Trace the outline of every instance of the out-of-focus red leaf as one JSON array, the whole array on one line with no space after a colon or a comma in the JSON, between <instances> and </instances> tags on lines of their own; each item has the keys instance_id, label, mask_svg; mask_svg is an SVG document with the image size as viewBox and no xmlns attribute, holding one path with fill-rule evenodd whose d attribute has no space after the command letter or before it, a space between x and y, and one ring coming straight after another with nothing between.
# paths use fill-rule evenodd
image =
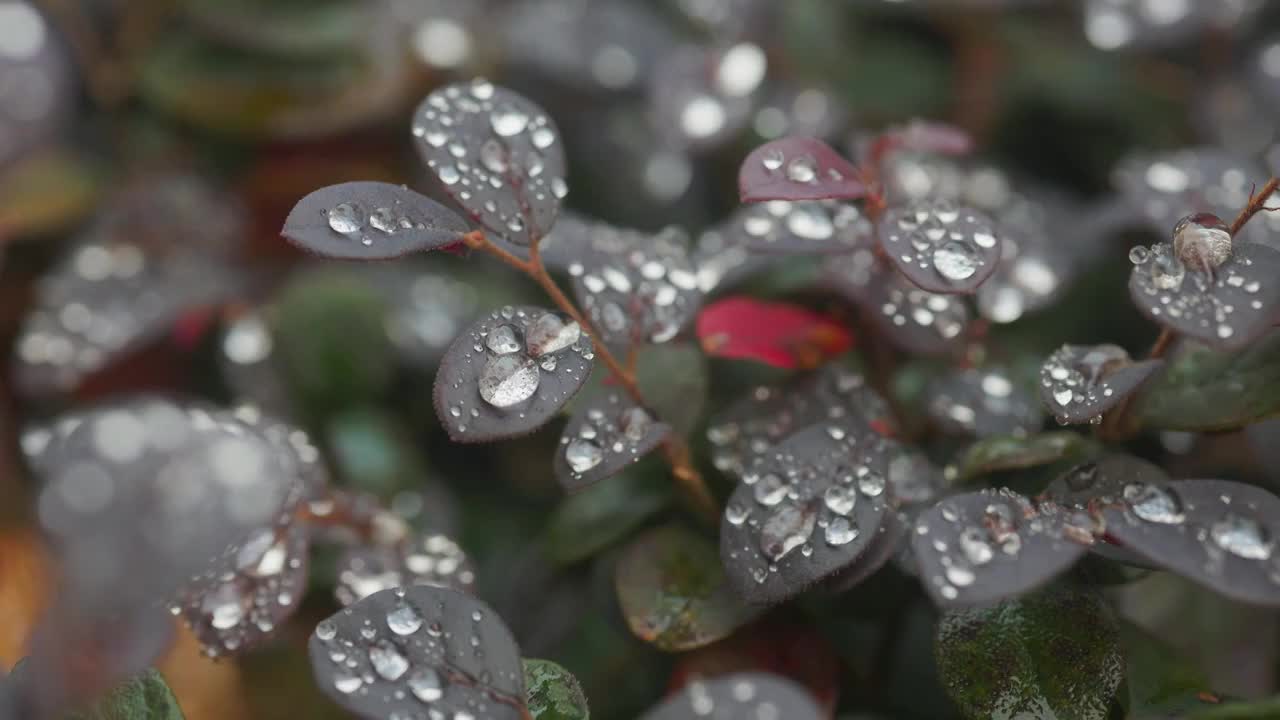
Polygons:
<instances>
[{"instance_id":1,"label":"out-of-focus red leaf","mask_svg":"<svg viewBox=\"0 0 1280 720\"><path fill-rule=\"evenodd\" d=\"M796 305L760 301L748 298L727 298L706 307L697 318L697 333L704 351L709 355L726 358L747 359L786 369L818 367L827 359L845 353L853 344L853 336L849 329L823 315Z\"/></svg>"},{"instance_id":2,"label":"out-of-focus red leaf","mask_svg":"<svg viewBox=\"0 0 1280 720\"><path fill-rule=\"evenodd\" d=\"M770 200L788 200L857 199L865 196L868 188L860 181L858 169L821 140L807 137L787 137L760 146L747 156L739 169L739 183L740 197L743 202L756 202Z\"/></svg>"},{"instance_id":3,"label":"out-of-focus red leaf","mask_svg":"<svg viewBox=\"0 0 1280 720\"><path fill-rule=\"evenodd\" d=\"M916 120L904 125L888 130L875 141L870 152L872 165L878 166L885 155L891 152L904 149L920 152L953 156L968 154L973 148L973 140L966 131L958 127L943 123Z\"/></svg>"},{"instance_id":4,"label":"out-of-focus red leaf","mask_svg":"<svg viewBox=\"0 0 1280 720\"><path fill-rule=\"evenodd\" d=\"M727 639L683 655L674 667L669 685L669 692L676 693L696 679L748 671L763 671L784 676L800 684L810 692L828 717L833 716L839 698L841 662L835 651L824 638L811 627L789 623L764 621L742 629Z\"/></svg>"}]
</instances>

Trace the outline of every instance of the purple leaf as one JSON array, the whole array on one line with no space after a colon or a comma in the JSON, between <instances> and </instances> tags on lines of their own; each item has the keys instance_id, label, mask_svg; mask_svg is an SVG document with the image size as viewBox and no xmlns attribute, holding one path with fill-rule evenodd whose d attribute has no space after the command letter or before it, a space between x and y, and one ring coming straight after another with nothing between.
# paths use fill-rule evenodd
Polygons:
<instances>
[{"instance_id":1,"label":"purple leaf","mask_svg":"<svg viewBox=\"0 0 1280 720\"><path fill-rule=\"evenodd\" d=\"M813 254L833 254L842 255L856 249L872 246L875 227L858 207L852 204L833 201L802 201L794 202L778 200L739 207L723 229L735 241L752 252L765 253L808 255Z\"/></svg>"},{"instance_id":2,"label":"purple leaf","mask_svg":"<svg viewBox=\"0 0 1280 720\"><path fill-rule=\"evenodd\" d=\"M351 182L318 189L300 200L286 219L282 234L289 241L304 250L324 257L353 260L381 260L399 257L410 253L437 249L459 243L470 229L465 221L453 211L426 197L403 186L377 182Z\"/></svg>"},{"instance_id":3,"label":"purple leaf","mask_svg":"<svg viewBox=\"0 0 1280 720\"><path fill-rule=\"evenodd\" d=\"M943 201L924 200L888 209L879 224L878 237L882 248L898 269L914 284L930 292L961 294L972 294L995 270L1000 261L1002 244L990 220L978 211Z\"/></svg>"},{"instance_id":4,"label":"purple leaf","mask_svg":"<svg viewBox=\"0 0 1280 720\"><path fill-rule=\"evenodd\" d=\"M610 392L577 410L564 429L554 459L555 476L566 490L573 492L613 476L657 448L671 432L670 426L655 419L653 413L635 404L620 392Z\"/></svg>"},{"instance_id":5,"label":"purple leaf","mask_svg":"<svg viewBox=\"0 0 1280 720\"><path fill-rule=\"evenodd\" d=\"M788 137L761 145L749 154L740 167L738 181L741 202L749 203L771 200L791 201L835 199L860 199L866 195L867 187L860 181L858 169L823 141L808 137Z\"/></svg>"},{"instance_id":6,"label":"purple leaf","mask_svg":"<svg viewBox=\"0 0 1280 720\"><path fill-rule=\"evenodd\" d=\"M1099 422L1103 413L1115 407L1139 388L1154 373L1163 367L1165 361L1158 359L1133 363L1127 352L1118 346L1105 344L1093 346L1064 345L1052 354L1041 367L1039 392L1043 403L1061 424Z\"/></svg>"}]
</instances>

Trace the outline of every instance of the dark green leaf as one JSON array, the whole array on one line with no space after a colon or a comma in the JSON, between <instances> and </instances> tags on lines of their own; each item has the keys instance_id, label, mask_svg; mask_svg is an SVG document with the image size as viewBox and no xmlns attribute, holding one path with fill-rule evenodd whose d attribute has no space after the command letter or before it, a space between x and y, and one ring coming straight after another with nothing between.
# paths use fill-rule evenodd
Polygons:
<instances>
[{"instance_id":1,"label":"dark green leaf","mask_svg":"<svg viewBox=\"0 0 1280 720\"><path fill-rule=\"evenodd\" d=\"M523 659L528 708L534 720L588 720L590 716L587 700L576 678L561 666L551 661L536 659Z\"/></svg>"},{"instance_id":2,"label":"dark green leaf","mask_svg":"<svg viewBox=\"0 0 1280 720\"><path fill-rule=\"evenodd\" d=\"M1126 658L1126 680L1129 696L1129 717L1135 720L1161 720L1174 717L1182 717L1190 711L1204 706L1207 698L1217 697L1208 692L1209 683L1204 674L1163 641L1138 625L1125 621L1120 624L1120 638Z\"/></svg>"},{"instance_id":3,"label":"dark green leaf","mask_svg":"<svg viewBox=\"0 0 1280 720\"><path fill-rule=\"evenodd\" d=\"M371 5L347 0L289 0L264 3L253 0L183 0L182 7L189 17L209 34L236 44L284 55L320 55L354 48L365 38L365 29L369 27Z\"/></svg>"},{"instance_id":4,"label":"dark green leaf","mask_svg":"<svg viewBox=\"0 0 1280 720\"><path fill-rule=\"evenodd\" d=\"M1280 696L1251 702L1232 703L1204 709L1186 716L1188 720L1272 720L1280 715Z\"/></svg>"},{"instance_id":5,"label":"dark green leaf","mask_svg":"<svg viewBox=\"0 0 1280 720\"><path fill-rule=\"evenodd\" d=\"M415 450L390 416L372 409L348 411L334 417L328 426L327 437L337 471L346 487L386 498L398 491L417 487L423 480L425 473L421 457Z\"/></svg>"},{"instance_id":6,"label":"dark green leaf","mask_svg":"<svg viewBox=\"0 0 1280 720\"><path fill-rule=\"evenodd\" d=\"M717 547L704 537L688 529L672 525L653 529L634 539L621 555L615 570L615 587L623 615L634 634L664 651L677 652L701 647L726 637L755 616L757 611L745 605L728 586Z\"/></svg>"},{"instance_id":7,"label":"dark green leaf","mask_svg":"<svg viewBox=\"0 0 1280 720\"><path fill-rule=\"evenodd\" d=\"M1086 437L1072 431L1052 431L1024 437L1005 435L984 438L970 447L956 465L958 482L964 483L993 472L1027 468L1050 464L1066 458L1086 454L1094 446Z\"/></svg>"},{"instance_id":8,"label":"dark green leaf","mask_svg":"<svg viewBox=\"0 0 1280 720\"><path fill-rule=\"evenodd\" d=\"M1168 364L1165 372L1148 382L1137 397L1136 414L1143 428L1155 430L1176 430L1201 432L1236 429L1280 412L1280 332L1273 332L1248 348L1235 352L1216 351L1188 341Z\"/></svg>"},{"instance_id":9,"label":"dark green leaf","mask_svg":"<svg viewBox=\"0 0 1280 720\"><path fill-rule=\"evenodd\" d=\"M84 712L71 715L67 720L184 720L184 716L175 696L161 675L156 670L149 670L120 685Z\"/></svg>"},{"instance_id":10,"label":"dark green leaf","mask_svg":"<svg viewBox=\"0 0 1280 720\"><path fill-rule=\"evenodd\" d=\"M670 482L663 476L659 476L649 471L651 463L641 463L608 480L603 481L565 499L550 518L544 537L545 547L553 563L565 565L587 558L625 537L666 505L670 498Z\"/></svg>"},{"instance_id":11,"label":"dark green leaf","mask_svg":"<svg viewBox=\"0 0 1280 720\"><path fill-rule=\"evenodd\" d=\"M935 648L944 686L957 705L970 718L1016 717L1026 720L1101 720L1107 717L1112 698L1124 676L1115 617L1099 595L1056 588L988 608L949 613L940 622Z\"/></svg>"},{"instance_id":12,"label":"dark green leaf","mask_svg":"<svg viewBox=\"0 0 1280 720\"><path fill-rule=\"evenodd\" d=\"M657 346L644 346L637 356L636 379L650 407L661 421L671 426L677 434L687 436L697 427L707 400L709 380L707 359L694 343L671 343ZM616 391L616 386L609 385L610 375L602 370L598 372L582 395L575 408L585 407L585 403L601 398L611 391Z\"/></svg>"}]
</instances>

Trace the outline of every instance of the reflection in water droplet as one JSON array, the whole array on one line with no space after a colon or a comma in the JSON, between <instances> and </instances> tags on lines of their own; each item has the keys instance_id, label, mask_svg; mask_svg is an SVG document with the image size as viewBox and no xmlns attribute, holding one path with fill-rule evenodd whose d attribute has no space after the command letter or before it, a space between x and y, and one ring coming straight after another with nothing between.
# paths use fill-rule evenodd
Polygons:
<instances>
[{"instance_id":1,"label":"reflection in water droplet","mask_svg":"<svg viewBox=\"0 0 1280 720\"><path fill-rule=\"evenodd\" d=\"M409 676L407 683L414 696L422 702L429 703L438 701L444 696L444 685L439 675L434 669L424 668L415 671Z\"/></svg>"},{"instance_id":2,"label":"reflection in water droplet","mask_svg":"<svg viewBox=\"0 0 1280 720\"><path fill-rule=\"evenodd\" d=\"M479 394L484 401L496 407L505 408L520 404L532 398L536 392L540 381L540 372L537 364L530 358L514 354L497 356L489 358L478 380Z\"/></svg>"},{"instance_id":3,"label":"reflection in water droplet","mask_svg":"<svg viewBox=\"0 0 1280 720\"><path fill-rule=\"evenodd\" d=\"M398 635L404 636L413 634L421 628L423 620L419 613L411 606L403 603L387 614L386 622L389 628ZM334 632L331 625L330 639Z\"/></svg>"},{"instance_id":4,"label":"reflection in water droplet","mask_svg":"<svg viewBox=\"0 0 1280 720\"><path fill-rule=\"evenodd\" d=\"M367 219L364 211L357 205L350 203L341 203L327 211L328 223L333 231L346 235L358 234L364 227Z\"/></svg>"},{"instance_id":5,"label":"reflection in water droplet","mask_svg":"<svg viewBox=\"0 0 1280 720\"><path fill-rule=\"evenodd\" d=\"M1232 513L1214 524L1210 530L1210 536L1216 546L1232 554L1245 559L1265 560L1271 557L1273 546L1271 540L1266 531L1256 520Z\"/></svg>"},{"instance_id":6,"label":"reflection in water droplet","mask_svg":"<svg viewBox=\"0 0 1280 720\"><path fill-rule=\"evenodd\" d=\"M396 681L409 669L409 662L393 643L384 640L371 646L368 651L368 657L371 665L377 674L388 681Z\"/></svg>"},{"instance_id":7,"label":"reflection in water droplet","mask_svg":"<svg viewBox=\"0 0 1280 720\"><path fill-rule=\"evenodd\" d=\"M1164 524L1181 524L1185 517L1180 499L1169 489L1146 483L1130 483L1124 487L1123 496L1134 515L1146 521Z\"/></svg>"},{"instance_id":8,"label":"reflection in water droplet","mask_svg":"<svg viewBox=\"0 0 1280 720\"><path fill-rule=\"evenodd\" d=\"M580 438L575 438L566 446L565 457L572 470L576 473L585 473L600 465L604 457L602 448L592 441Z\"/></svg>"},{"instance_id":9,"label":"reflection in water droplet","mask_svg":"<svg viewBox=\"0 0 1280 720\"><path fill-rule=\"evenodd\" d=\"M763 524L760 533L760 547L765 556L775 562L783 558L797 548L806 543L812 534L816 523L816 514L812 508L788 504L777 508Z\"/></svg>"},{"instance_id":10,"label":"reflection in water droplet","mask_svg":"<svg viewBox=\"0 0 1280 720\"><path fill-rule=\"evenodd\" d=\"M832 519L825 529L824 534L825 541L832 546L841 546L847 544L857 538L859 531L847 517L840 516Z\"/></svg>"},{"instance_id":11,"label":"reflection in water droplet","mask_svg":"<svg viewBox=\"0 0 1280 720\"><path fill-rule=\"evenodd\" d=\"M977 271L979 260L977 253L963 243L956 241L951 241L937 248L933 253L932 259L935 269L944 277L950 280L957 281L964 280L974 275Z\"/></svg>"}]
</instances>

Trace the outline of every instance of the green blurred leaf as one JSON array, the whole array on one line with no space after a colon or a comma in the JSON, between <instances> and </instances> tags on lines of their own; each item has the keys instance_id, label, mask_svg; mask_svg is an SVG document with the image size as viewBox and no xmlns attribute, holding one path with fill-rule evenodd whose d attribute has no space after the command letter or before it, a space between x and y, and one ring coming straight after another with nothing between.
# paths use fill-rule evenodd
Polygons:
<instances>
[{"instance_id":1,"label":"green blurred leaf","mask_svg":"<svg viewBox=\"0 0 1280 720\"><path fill-rule=\"evenodd\" d=\"M587 700L576 678L561 666L551 661L536 659L523 659L528 709L535 720L588 720L590 716Z\"/></svg>"},{"instance_id":2,"label":"green blurred leaf","mask_svg":"<svg viewBox=\"0 0 1280 720\"><path fill-rule=\"evenodd\" d=\"M101 170L84 154L69 148L51 148L24 158L0 177L0 234L11 237L21 237L54 232L73 225L90 211L100 192L102 184Z\"/></svg>"},{"instance_id":3,"label":"green blurred leaf","mask_svg":"<svg viewBox=\"0 0 1280 720\"><path fill-rule=\"evenodd\" d=\"M704 536L680 526L672 525L652 529L634 539L623 551L615 569L615 587L624 618L635 635L664 651L681 652L704 646L724 638L756 616L759 611L744 604L727 584L718 548Z\"/></svg>"},{"instance_id":4,"label":"green blurred leaf","mask_svg":"<svg viewBox=\"0 0 1280 720\"><path fill-rule=\"evenodd\" d=\"M641 348L637 356L635 371L636 379L651 409L665 422L671 425L679 435L688 435L697 427L706 405L709 384L708 359L694 343L672 343L660 345L648 345ZM617 387L608 385L612 378L605 368L598 368L585 388L565 410L570 413Z\"/></svg>"},{"instance_id":5,"label":"green blurred leaf","mask_svg":"<svg viewBox=\"0 0 1280 720\"><path fill-rule=\"evenodd\" d=\"M935 649L944 686L959 708L970 718L1019 718L1023 720L1104 720L1123 677L1123 662L1119 645L1117 622L1108 605L1095 593L1054 587L1036 594L1000 603L993 607L948 613L939 623Z\"/></svg>"},{"instance_id":6,"label":"green blurred leaf","mask_svg":"<svg viewBox=\"0 0 1280 720\"><path fill-rule=\"evenodd\" d=\"M384 325L386 306L375 290L350 277L335 273L318 273L287 287L276 303L271 319L285 380L292 389L292 400L315 419L341 409L368 404L383 395L393 377L396 362Z\"/></svg>"},{"instance_id":7,"label":"green blurred leaf","mask_svg":"<svg viewBox=\"0 0 1280 720\"><path fill-rule=\"evenodd\" d=\"M353 49L365 38L372 19L371 4L349 0L273 0L269 3L258 0L182 0L183 9L192 21L210 35L232 43L282 55L315 55Z\"/></svg>"},{"instance_id":8,"label":"green blurred leaf","mask_svg":"<svg viewBox=\"0 0 1280 720\"><path fill-rule=\"evenodd\" d=\"M654 464L650 461L645 461L565 499L551 516L544 534L544 543L549 557L555 564L568 565L589 557L627 536L669 503L671 485L661 474L653 472Z\"/></svg>"},{"instance_id":9,"label":"green blurred leaf","mask_svg":"<svg viewBox=\"0 0 1280 720\"><path fill-rule=\"evenodd\" d=\"M342 413L332 418L328 426L327 437L337 471L347 487L386 498L398 490L410 488L420 484L425 473L421 459L393 419L384 413L371 409L358 409Z\"/></svg>"},{"instance_id":10,"label":"green blurred leaf","mask_svg":"<svg viewBox=\"0 0 1280 720\"><path fill-rule=\"evenodd\" d=\"M1142 388L1136 401L1135 415L1142 428L1154 430L1174 430L1204 432L1237 429L1280 412L1280 332L1273 332L1248 348L1234 353L1215 351L1197 343L1186 342L1177 352L1163 372L1155 376Z\"/></svg>"},{"instance_id":11,"label":"green blurred leaf","mask_svg":"<svg viewBox=\"0 0 1280 720\"><path fill-rule=\"evenodd\" d=\"M156 670L148 670L117 687L100 700L89 710L71 715L69 720L185 720L176 698L161 675Z\"/></svg>"},{"instance_id":12,"label":"green blurred leaf","mask_svg":"<svg viewBox=\"0 0 1280 720\"><path fill-rule=\"evenodd\" d=\"M1207 677L1171 646L1138 625L1125 621L1120 624L1120 640L1123 645L1126 663L1126 681L1129 697L1129 717L1133 720L1154 720L1172 717L1182 717L1192 710L1206 706L1204 697L1215 697L1208 692L1209 684Z\"/></svg>"},{"instance_id":13,"label":"green blurred leaf","mask_svg":"<svg viewBox=\"0 0 1280 720\"><path fill-rule=\"evenodd\" d=\"M1049 464L1071 457L1083 456L1094 447L1094 443L1081 434L1070 431L1053 431L1025 437L999 436L985 438L970 446L956 465L958 482L965 483L992 472L1030 468Z\"/></svg>"},{"instance_id":14,"label":"green blurred leaf","mask_svg":"<svg viewBox=\"0 0 1280 720\"><path fill-rule=\"evenodd\" d=\"M1274 720L1280 717L1280 695L1272 698L1257 701L1228 703L1200 710L1186 716L1187 720Z\"/></svg>"}]
</instances>

